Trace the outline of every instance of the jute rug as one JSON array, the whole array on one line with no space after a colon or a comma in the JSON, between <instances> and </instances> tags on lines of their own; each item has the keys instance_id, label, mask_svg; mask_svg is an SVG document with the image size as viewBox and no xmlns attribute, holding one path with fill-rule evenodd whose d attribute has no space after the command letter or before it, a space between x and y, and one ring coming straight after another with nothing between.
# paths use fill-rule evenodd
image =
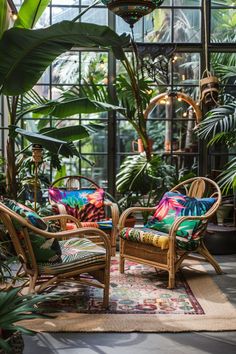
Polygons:
<instances>
[{"instance_id":1,"label":"jute rug","mask_svg":"<svg viewBox=\"0 0 236 354\"><path fill-rule=\"evenodd\" d=\"M167 277L165 272L156 273L152 268L126 261L126 274L120 275L118 271L118 261L114 258L111 269L111 276L110 309L104 312L101 307L102 295L101 290L90 287L81 287L78 291L78 286L71 284L59 288L59 292L69 294L66 298L56 303L47 305L59 308L61 312L52 319L39 319L20 323L36 331L55 332L171 332L236 330L236 310L230 303L214 282L214 275L209 276L201 265L194 265L194 270L188 268L178 275L176 283L176 289L172 290L166 289Z\"/></svg>"}]
</instances>

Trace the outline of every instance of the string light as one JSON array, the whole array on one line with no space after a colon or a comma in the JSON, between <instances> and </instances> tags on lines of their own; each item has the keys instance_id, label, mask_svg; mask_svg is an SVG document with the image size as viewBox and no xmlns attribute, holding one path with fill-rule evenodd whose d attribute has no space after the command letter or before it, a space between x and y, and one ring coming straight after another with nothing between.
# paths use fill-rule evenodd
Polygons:
<instances>
[{"instance_id":1,"label":"string light","mask_svg":"<svg viewBox=\"0 0 236 354\"><path fill-rule=\"evenodd\" d=\"M17 20L18 16L17 14L12 12L11 15L12 20L15 21Z\"/></svg>"}]
</instances>

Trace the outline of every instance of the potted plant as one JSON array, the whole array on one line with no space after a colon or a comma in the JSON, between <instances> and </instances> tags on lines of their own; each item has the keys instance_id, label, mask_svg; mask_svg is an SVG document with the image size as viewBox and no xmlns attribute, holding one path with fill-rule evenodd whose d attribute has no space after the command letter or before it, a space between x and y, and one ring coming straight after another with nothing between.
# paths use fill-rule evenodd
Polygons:
<instances>
[{"instance_id":1,"label":"potted plant","mask_svg":"<svg viewBox=\"0 0 236 354\"><path fill-rule=\"evenodd\" d=\"M148 162L145 152L141 154L128 156L121 165L117 178L116 187L118 192L123 196L120 203L122 206L123 201L133 206L135 205L140 206L155 206L164 192L174 185L176 181L175 176L175 168L172 166L165 163L160 156L151 156L151 158ZM148 215L143 215L144 219L144 222L147 221Z\"/></svg>"},{"instance_id":2,"label":"potted plant","mask_svg":"<svg viewBox=\"0 0 236 354\"><path fill-rule=\"evenodd\" d=\"M30 319L39 318L52 317L42 313L45 310L41 307L38 307L38 303L39 304L46 300L56 298L56 295L46 295L48 294L40 295L31 294L29 295L21 295L20 292L21 288L13 288L7 291L0 291L0 354L9 353L14 353L19 354L23 353L24 344L22 334L26 334L31 335L35 334L35 332L18 324L19 321Z\"/></svg>"}]
</instances>

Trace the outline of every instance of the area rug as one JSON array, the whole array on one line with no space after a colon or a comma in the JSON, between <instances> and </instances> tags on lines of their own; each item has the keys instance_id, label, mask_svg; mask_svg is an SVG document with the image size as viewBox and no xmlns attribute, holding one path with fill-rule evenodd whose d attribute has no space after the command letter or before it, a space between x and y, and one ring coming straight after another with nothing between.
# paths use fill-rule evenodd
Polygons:
<instances>
[{"instance_id":1,"label":"area rug","mask_svg":"<svg viewBox=\"0 0 236 354\"><path fill-rule=\"evenodd\" d=\"M153 268L131 262L126 262L125 274L120 274L118 270L118 259L113 259L111 269L110 304L109 309L105 311L101 308L102 300L102 290L90 287L82 287L78 289L78 285L69 284L59 287L60 294L69 294L62 300L53 303L53 307L62 311L52 319L40 319L25 322L26 326L37 331L56 332L170 332L236 330L236 310L230 303L214 282L201 265L195 265L194 269L188 269L178 274L176 281L176 288L172 290L166 288L167 284L167 272L156 272ZM47 304L51 308L52 304Z\"/></svg>"}]
</instances>

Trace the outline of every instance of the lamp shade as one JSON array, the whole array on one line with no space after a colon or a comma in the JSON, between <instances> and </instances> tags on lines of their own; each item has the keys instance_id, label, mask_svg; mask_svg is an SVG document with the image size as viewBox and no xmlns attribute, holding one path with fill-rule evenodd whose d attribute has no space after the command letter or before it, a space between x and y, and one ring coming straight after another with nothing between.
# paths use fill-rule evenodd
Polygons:
<instances>
[{"instance_id":1,"label":"lamp shade","mask_svg":"<svg viewBox=\"0 0 236 354\"><path fill-rule=\"evenodd\" d=\"M123 18L124 21L128 23L131 27L142 17L153 11L156 8L162 4L164 0L142 0L144 1L138 0L101 0L101 2L107 6L110 11Z\"/></svg>"}]
</instances>

